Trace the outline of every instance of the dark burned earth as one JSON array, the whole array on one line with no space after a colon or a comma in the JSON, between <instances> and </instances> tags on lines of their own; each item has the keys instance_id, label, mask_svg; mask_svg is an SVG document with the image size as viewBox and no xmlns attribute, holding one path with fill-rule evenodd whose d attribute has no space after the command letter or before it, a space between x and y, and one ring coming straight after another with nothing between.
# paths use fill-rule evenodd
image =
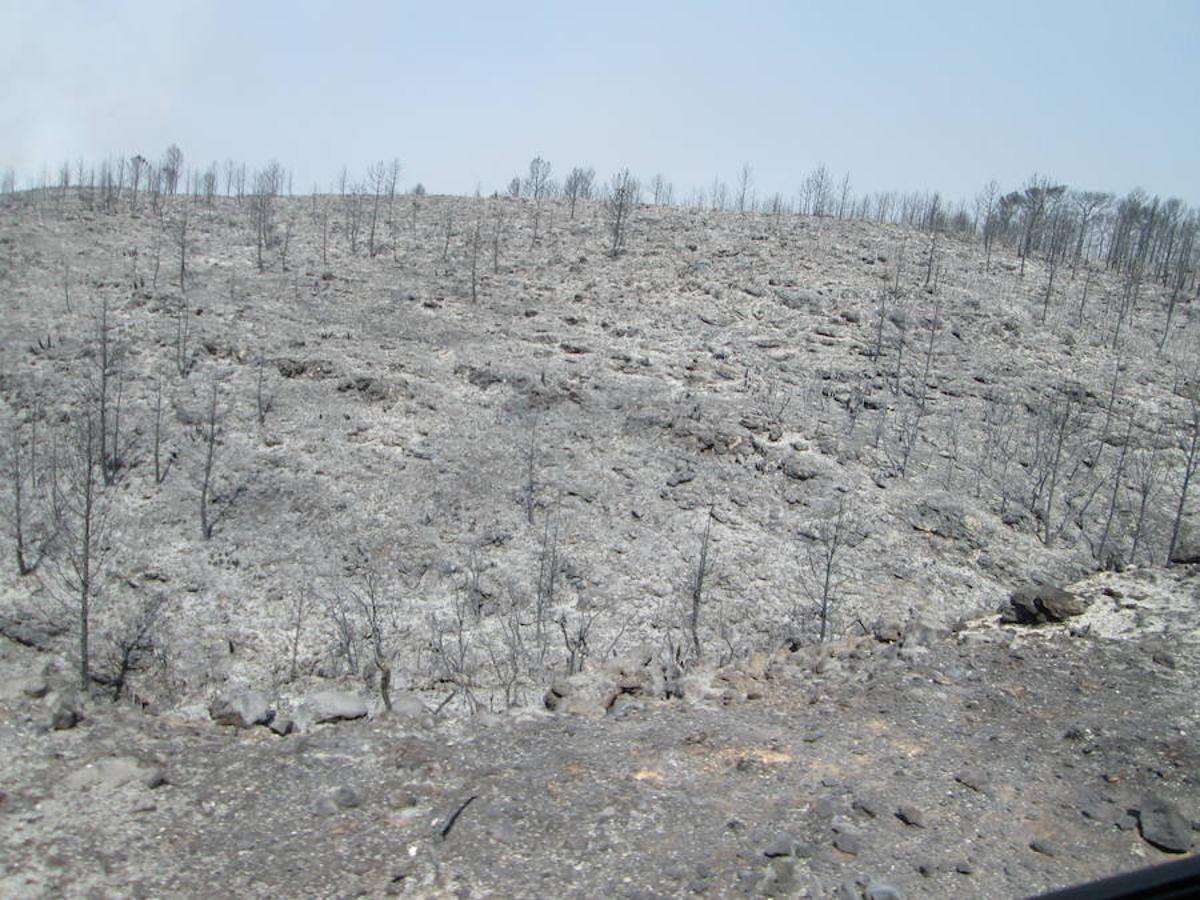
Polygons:
<instances>
[{"instance_id":1,"label":"dark burned earth","mask_svg":"<svg viewBox=\"0 0 1200 900\"><path fill-rule=\"evenodd\" d=\"M704 687L686 685L684 700L653 700L653 680L636 654L607 667L593 705L581 701L574 716L535 711L443 723L428 713L336 722L280 737L264 726L245 729L93 703L73 730L44 730L45 702L35 699L57 676L9 680L3 707L5 896L76 895L109 896L678 896L1018 896L1172 859L1195 840L1198 764L1194 663L1153 638L1099 639L1055 624L1039 630L987 621L952 634L894 631L755 658L721 671ZM1105 586L1131 607L1162 585L1126 577ZM37 669L37 654L8 645L6 671ZM1117 605L1099 590L1095 602Z\"/></svg>"},{"instance_id":2,"label":"dark burned earth","mask_svg":"<svg viewBox=\"0 0 1200 900\"><path fill-rule=\"evenodd\" d=\"M976 242L883 224L637 207L622 255L609 256L601 206L542 208L535 238L526 202L402 196L381 211L376 253L349 239L349 200L275 197L260 269L248 200L167 198L107 213L74 194L6 195L0 225L5 478L0 620L0 896L32 896L1023 896L1193 853L1200 810L1196 646L1200 642L1199 545L1189 482L1200 423L1195 304L1091 260L1057 272L998 243L989 262ZM109 449L96 495L105 517L92 560L88 686L80 690L80 604L70 576L75 522L48 486L70 495L81 422L96 421L106 352ZM15 565L15 484L23 486L23 541L46 554L30 574Z\"/></svg>"}]
</instances>

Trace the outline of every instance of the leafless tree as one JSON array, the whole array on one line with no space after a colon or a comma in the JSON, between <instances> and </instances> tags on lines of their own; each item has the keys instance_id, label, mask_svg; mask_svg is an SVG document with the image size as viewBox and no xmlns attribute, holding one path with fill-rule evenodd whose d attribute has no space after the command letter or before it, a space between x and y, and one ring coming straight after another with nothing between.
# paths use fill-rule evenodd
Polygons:
<instances>
[{"instance_id":1,"label":"leafless tree","mask_svg":"<svg viewBox=\"0 0 1200 900\"><path fill-rule=\"evenodd\" d=\"M737 208L739 212L746 212L747 202L753 203L750 193L753 183L753 172L749 162L744 162L739 172L737 184Z\"/></svg>"},{"instance_id":2,"label":"leafless tree","mask_svg":"<svg viewBox=\"0 0 1200 900\"><path fill-rule=\"evenodd\" d=\"M6 475L10 490L9 503L3 512L14 545L18 574L22 576L34 573L46 557L58 535L58 518L51 504L38 503L38 470L41 463L37 453L36 440L36 411L30 411L30 437L28 441L23 438L24 430L19 420L14 420L8 431L5 451Z\"/></svg>"},{"instance_id":3,"label":"leafless tree","mask_svg":"<svg viewBox=\"0 0 1200 900\"><path fill-rule=\"evenodd\" d=\"M368 231L368 255L373 258L376 254L376 247L375 240L378 217L381 200L387 190L388 170L382 160L368 167L367 183L372 195L371 210Z\"/></svg>"},{"instance_id":4,"label":"leafless tree","mask_svg":"<svg viewBox=\"0 0 1200 900\"><path fill-rule=\"evenodd\" d=\"M482 210L480 210L472 230L470 248L471 294L472 303L478 303L478 266L482 232Z\"/></svg>"},{"instance_id":5,"label":"leafless tree","mask_svg":"<svg viewBox=\"0 0 1200 900\"><path fill-rule=\"evenodd\" d=\"M539 553L534 598L536 662L539 668L543 665L547 648L547 622L557 600L559 579L562 568L559 545L559 520L560 504L556 502L555 507L546 514Z\"/></svg>"},{"instance_id":6,"label":"leafless tree","mask_svg":"<svg viewBox=\"0 0 1200 900\"><path fill-rule=\"evenodd\" d=\"M265 268L264 252L275 243L275 200L277 188L273 172L269 169L255 174L253 189L250 204L251 217L255 232L256 259L259 272L263 272Z\"/></svg>"},{"instance_id":7,"label":"leafless tree","mask_svg":"<svg viewBox=\"0 0 1200 900\"><path fill-rule=\"evenodd\" d=\"M183 166L183 154L177 145L171 144L165 152L161 166L164 182L164 187L167 193L174 196L180 181L184 173Z\"/></svg>"},{"instance_id":8,"label":"leafless tree","mask_svg":"<svg viewBox=\"0 0 1200 900\"><path fill-rule=\"evenodd\" d=\"M210 540L215 528L228 512L240 492L239 488L223 495L215 494L215 470L216 454L223 432L223 413L219 405L219 390L215 376L210 385L209 395L201 421L197 427L197 436L201 444L201 468L198 480L199 488L199 510L202 538Z\"/></svg>"},{"instance_id":9,"label":"leafless tree","mask_svg":"<svg viewBox=\"0 0 1200 900\"><path fill-rule=\"evenodd\" d=\"M549 162L539 157L535 157L530 163L529 170L524 189L525 195L533 200L532 221L532 243L536 244L539 237L539 227L543 204L549 195L551 166Z\"/></svg>"},{"instance_id":10,"label":"leafless tree","mask_svg":"<svg viewBox=\"0 0 1200 900\"><path fill-rule=\"evenodd\" d=\"M592 191L595 174L594 169L574 167L568 175L563 184L563 196L568 201L569 217L573 220L575 216L576 207L579 200L586 200L591 198Z\"/></svg>"},{"instance_id":11,"label":"leafless tree","mask_svg":"<svg viewBox=\"0 0 1200 900\"><path fill-rule=\"evenodd\" d=\"M382 701L387 711L392 711L391 689L393 677L392 664L401 630L395 586L380 567L391 563L377 561L360 548L356 548L352 565L352 601L359 623L358 631L366 640L374 668L379 678L378 684Z\"/></svg>"},{"instance_id":12,"label":"leafless tree","mask_svg":"<svg viewBox=\"0 0 1200 900\"><path fill-rule=\"evenodd\" d=\"M187 236L189 220L189 209L186 203L181 208L178 226L179 272L179 282L181 292L186 290L187 252Z\"/></svg>"},{"instance_id":13,"label":"leafless tree","mask_svg":"<svg viewBox=\"0 0 1200 900\"><path fill-rule=\"evenodd\" d=\"M844 494L839 493L820 514L818 518L802 530L801 536L805 544L804 562L801 567L801 580L808 595L814 603L818 626L818 639L822 644L830 634L832 617L841 597L845 578L844 557L846 549L857 536L858 525L856 516Z\"/></svg>"},{"instance_id":14,"label":"leafless tree","mask_svg":"<svg viewBox=\"0 0 1200 900\"><path fill-rule=\"evenodd\" d=\"M688 587L688 612L685 624L686 632L691 642L693 659L698 662L702 657L702 644L700 634L700 614L705 601L705 593L713 567L711 551L711 526L713 518L713 509L711 505L706 508L704 529L701 534L696 564L692 572Z\"/></svg>"},{"instance_id":15,"label":"leafless tree","mask_svg":"<svg viewBox=\"0 0 1200 900\"><path fill-rule=\"evenodd\" d=\"M260 351L256 361L256 389L255 394L257 418L260 427L264 425L266 417L273 407L274 403L274 394L269 391L266 386L266 368L264 355Z\"/></svg>"},{"instance_id":16,"label":"leafless tree","mask_svg":"<svg viewBox=\"0 0 1200 900\"><path fill-rule=\"evenodd\" d=\"M498 208L495 216L492 238L492 256L493 274L499 274L499 266L500 250L503 233L503 214L502 210Z\"/></svg>"},{"instance_id":17,"label":"leafless tree","mask_svg":"<svg viewBox=\"0 0 1200 900\"><path fill-rule=\"evenodd\" d=\"M671 205L673 190L671 185L662 174L657 174L651 179L650 188L653 198L654 205L658 206Z\"/></svg>"},{"instance_id":18,"label":"leafless tree","mask_svg":"<svg viewBox=\"0 0 1200 900\"><path fill-rule=\"evenodd\" d=\"M1179 497L1174 514L1168 548L1167 559L1169 563L1174 561L1179 542L1188 496L1192 481L1200 464L1200 405L1200 391L1193 384L1188 390L1189 415L1186 421L1184 456L1180 479Z\"/></svg>"},{"instance_id":19,"label":"leafless tree","mask_svg":"<svg viewBox=\"0 0 1200 900\"><path fill-rule=\"evenodd\" d=\"M622 169L613 176L608 194L605 201L605 211L611 243L610 254L615 257L623 250L626 240L629 222L639 191L638 181L629 173L628 169Z\"/></svg>"},{"instance_id":20,"label":"leafless tree","mask_svg":"<svg viewBox=\"0 0 1200 900\"><path fill-rule=\"evenodd\" d=\"M92 681L90 640L93 611L103 592L110 551L109 534L111 504L103 486L103 459L99 434L101 430L90 399L85 398L58 443L51 485L61 538L55 581L74 610L79 642L78 669L81 689L88 690Z\"/></svg>"},{"instance_id":21,"label":"leafless tree","mask_svg":"<svg viewBox=\"0 0 1200 900\"><path fill-rule=\"evenodd\" d=\"M1088 239L1091 228L1112 202L1113 194L1091 191L1071 192L1070 199L1077 213L1076 230L1076 242L1072 265L1072 276L1073 278L1080 262L1084 257L1085 245Z\"/></svg>"},{"instance_id":22,"label":"leafless tree","mask_svg":"<svg viewBox=\"0 0 1200 900\"><path fill-rule=\"evenodd\" d=\"M153 459L155 484L162 484L165 480L174 461L174 454L170 455L164 462L162 451L165 430L164 423L163 385L161 376L157 376L155 382L153 413Z\"/></svg>"},{"instance_id":23,"label":"leafless tree","mask_svg":"<svg viewBox=\"0 0 1200 900\"><path fill-rule=\"evenodd\" d=\"M176 333L174 351L174 359L177 372L181 378L186 378L190 373L195 361L195 353L191 345L191 321L192 315L190 305L185 292L180 299L180 304L176 316Z\"/></svg>"}]
</instances>

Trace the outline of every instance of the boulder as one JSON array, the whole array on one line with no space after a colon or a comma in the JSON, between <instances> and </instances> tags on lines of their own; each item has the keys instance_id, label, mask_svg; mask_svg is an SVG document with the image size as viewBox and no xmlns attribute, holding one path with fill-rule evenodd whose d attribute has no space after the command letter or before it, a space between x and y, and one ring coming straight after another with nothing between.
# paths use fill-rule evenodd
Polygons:
<instances>
[{"instance_id":1,"label":"boulder","mask_svg":"<svg viewBox=\"0 0 1200 900\"><path fill-rule=\"evenodd\" d=\"M392 695L392 712L396 715L419 719L429 715L430 711L416 694L408 691L400 691Z\"/></svg>"},{"instance_id":2,"label":"boulder","mask_svg":"<svg viewBox=\"0 0 1200 900\"><path fill-rule=\"evenodd\" d=\"M1176 542L1171 554L1170 562L1174 564L1200 564L1200 534L1193 532L1185 531Z\"/></svg>"},{"instance_id":3,"label":"boulder","mask_svg":"<svg viewBox=\"0 0 1200 900\"><path fill-rule=\"evenodd\" d=\"M1071 617L1080 615L1085 611L1086 605L1079 597L1061 588L1051 585L1030 585L1014 590L1008 601L1001 610L1001 622L1012 624L1037 625L1051 623L1060 623Z\"/></svg>"},{"instance_id":4,"label":"boulder","mask_svg":"<svg viewBox=\"0 0 1200 900\"><path fill-rule=\"evenodd\" d=\"M833 475L835 470L835 464L828 459L822 454L810 451L792 452L781 462L781 468L784 474L789 478L803 482Z\"/></svg>"},{"instance_id":5,"label":"boulder","mask_svg":"<svg viewBox=\"0 0 1200 900\"><path fill-rule=\"evenodd\" d=\"M44 705L46 717L46 727L52 730L65 730L72 729L82 721L84 717L82 701L78 693L73 690L65 690L48 694L45 698Z\"/></svg>"},{"instance_id":6,"label":"boulder","mask_svg":"<svg viewBox=\"0 0 1200 900\"><path fill-rule=\"evenodd\" d=\"M357 719L366 717L368 713L366 701L360 696L349 691L327 690L307 695L302 703L301 708L306 717L316 724Z\"/></svg>"},{"instance_id":7,"label":"boulder","mask_svg":"<svg viewBox=\"0 0 1200 900\"><path fill-rule=\"evenodd\" d=\"M543 698L546 709L557 713L583 716L590 718L604 718L620 693L615 681L605 673L592 671L555 680Z\"/></svg>"},{"instance_id":8,"label":"boulder","mask_svg":"<svg viewBox=\"0 0 1200 900\"><path fill-rule=\"evenodd\" d=\"M212 719L219 724L239 728L248 728L259 725L269 725L274 718L276 712L270 706L265 694L259 691L248 690L230 693L219 696L210 703L209 712Z\"/></svg>"}]
</instances>

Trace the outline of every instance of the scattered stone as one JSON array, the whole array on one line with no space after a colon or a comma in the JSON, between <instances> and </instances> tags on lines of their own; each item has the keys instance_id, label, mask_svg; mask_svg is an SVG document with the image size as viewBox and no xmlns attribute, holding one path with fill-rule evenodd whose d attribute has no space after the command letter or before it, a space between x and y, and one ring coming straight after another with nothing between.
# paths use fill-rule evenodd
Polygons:
<instances>
[{"instance_id":1,"label":"scattered stone","mask_svg":"<svg viewBox=\"0 0 1200 900\"><path fill-rule=\"evenodd\" d=\"M954 862L954 871L959 874L966 875L973 875L975 872L975 865L973 861L969 859L965 859Z\"/></svg>"},{"instance_id":2,"label":"scattered stone","mask_svg":"<svg viewBox=\"0 0 1200 900\"><path fill-rule=\"evenodd\" d=\"M358 792L350 786L344 785L338 787L331 793L330 798L339 809L347 809L356 808L362 805L362 799Z\"/></svg>"},{"instance_id":3,"label":"scattered stone","mask_svg":"<svg viewBox=\"0 0 1200 900\"><path fill-rule=\"evenodd\" d=\"M972 790L981 793L986 793L989 786L989 782L986 776L981 771L974 769L967 769L959 772L955 776L955 780L959 783Z\"/></svg>"},{"instance_id":4,"label":"scattered stone","mask_svg":"<svg viewBox=\"0 0 1200 900\"><path fill-rule=\"evenodd\" d=\"M1028 844L1032 850L1048 857L1055 857L1057 854L1057 846L1045 838L1036 838Z\"/></svg>"},{"instance_id":5,"label":"scattered stone","mask_svg":"<svg viewBox=\"0 0 1200 900\"><path fill-rule=\"evenodd\" d=\"M1165 651L1159 650L1154 653L1152 657L1153 662L1166 668L1173 670L1176 668L1176 661L1172 655Z\"/></svg>"},{"instance_id":6,"label":"scattered stone","mask_svg":"<svg viewBox=\"0 0 1200 900\"><path fill-rule=\"evenodd\" d=\"M763 852L764 856L769 858L793 856L797 842L796 838L788 832L781 832L773 838Z\"/></svg>"},{"instance_id":7,"label":"scattered stone","mask_svg":"<svg viewBox=\"0 0 1200 900\"><path fill-rule=\"evenodd\" d=\"M235 692L219 696L210 703L209 712L212 719L219 724L239 728L248 728L260 725L269 725L276 714L270 706L266 695L262 692L253 690Z\"/></svg>"},{"instance_id":8,"label":"scattered stone","mask_svg":"<svg viewBox=\"0 0 1200 900\"><path fill-rule=\"evenodd\" d=\"M20 682L20 691L26 697L32 699L41 699L46 696L50 689L49 681L43 676L37 675L26 679Z\"/></svg>"},{"instance_id":9,"label":"scattered stone","mask_svg":"<svg viewBox=\"0 0 1200 900\"><path fill-rule=\"evenodd\" d=\"M895 814L897 818L906 824L918 828L926 828L926 818L924 812L918 808L910 804L904 804L897 809Z\"/></svg>"},{"instance_id":10,"label":"scattered stone","mask_svg":"<svg viewBox=\"0 0 1200 900\"><path fill-rule=\"evenodd\" d=\"M1172 803L1160 797L1150 796L1144 799L1138 811L1141 834L1144 840L1164 851L1174 853L1187 853L1192 844L1192 835L1189 823Z\"/></svg>"},{"instance_id":11,"label":"scattered stone","mask_svg":"<svg viewBox=\"0 0 1200 900\"><path fill-rule=\"evenodd\" d=\"M886 804L879 798L867 796L856 797L852 804L852 809L861 813L870 818L877 818L882 812L886 808Z\"/></svg>"},{"instance_id":12,"label":"scattered stone","mask_svg":"<svg viewBox=\"0 0 1200 900\"><path fill-rule=\"evenodd\" d=\"M856 833L847 831L842 831L836 835L833 842L833 846L838 850L849 855L857 855L861 849L861 841Z\"/></svg>"},{"instance_id":13,"label":"scattered stone","mask_svg":"<svg viewBox=\"0 0 1200 900\"><path fill-rule=\"evenodd\" d=\"M673 487L693 481L695 478L695 473L688 469L676 469L668 478L666 482L668 487Z\"/></svg>"},{"instance_id":14,"label":"scattered stone","mask_svg":"<svg viewBox=\"0 0 1200 900\"><path fill-rule=\"evenodd\" d=\"M793 895L796 889L795 860L786 858L775 858L770 860L765 875L756 883L756 890L759 895L767 897L784 897Z\"/></svg>"},{"instance_id":15,"label":"scattered stone","mask_svg":"<svg viewBox=\"0 0 1200 900\"><path fill-rule=\"evenodd\" d=\"M903 900L903 893L897 888L887 882L880 880L871 880L868 884L862 896L866 900Z\"/></svg>"},{"instance_id":16,"label":"scattered stone","mask_svg":"<svg viewBox=\"0 0 1200 900\"><path fill-rule=\"evenodd\" d=\"M292 718L286 715L276 714L267 725L272 732L280 736L285 736L291 734L295 728L295 724Z\"/></svg>"},{"instance_id":17,"label":"scattered stone","mask_svg":"<svg viewBox=\"0 0 1200 900\"><path fill-rule=\"evenodd\" d=\"M1137 817L1130 813L1126 813L1117 818L1114 824L1120 831L1131 831L1137 828L1139 823Z\"/></svg>"}]
</instances>

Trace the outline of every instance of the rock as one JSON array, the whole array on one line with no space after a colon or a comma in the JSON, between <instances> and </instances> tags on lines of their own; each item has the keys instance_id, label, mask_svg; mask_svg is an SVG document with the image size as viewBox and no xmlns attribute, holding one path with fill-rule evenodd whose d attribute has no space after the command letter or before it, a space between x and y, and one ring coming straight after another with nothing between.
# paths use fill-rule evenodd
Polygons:
<instances>
[{"instance_id":1,"label":"rock","mask_svg":"<svg viewBox=\"0 0 1200 900\"><path fill-rule=\"evenodd\" d=\"M67 787L78 790L103 789L118 788L131 783L138 783L145 787L152 788L158 787L166 783L165 771L160 767L148 765L133 757L120 756L101 759L69 774L64 780Z\"/></svg>"},{"instance_id":2,"label":"rock","mask_svg":"<svg viewBox=\"0 0 1200 900\"><path fill-rule=\"evenodd\" d=\"M268 724L271 731L280 736L285 736L291 734L295 728L295 724L291 717L286 715L276 714Z\"/></svg>"},{"instance_id":3,"label":"rock","mask_svg":"<svg viewBox=\"0 0 1200 900\"><path fill-rule=\"evenodd\" d=\"M330 798L339 809L347 809L356 808L362 805L362 799L358 792L350 786L344 785L338 787L331 793Z\"/></svg>"},{"instance_id":4,"label":"rock","mask_svg":"<svg viewBox=\"0 0 1200 900\"><path fill-rule=\"evenodd\" d=\"M669 476L666 483L668 487L673 487L693 481L695 478L695 473L687 469L677 469Z\"/></svg>"},{"instance_id":5,"label":"rock","mask_svg":"<svg viewBox=\"0 0 1200 900\"><path fill-rule=\"evenodd\" d=\"M1150 795L1142 803L1138 811L1138 816L1141 834L1144 840L1164 851L1174 853L1187 853L1192 844L1192 835L1189 823L1173 804L1162 798Z\"/></svg>"},{"instance_id":6,"label":"rock","mask_svg":"<svg viewBox=\"0 0 1200 900\"><path fill-rule=\"evenodd\" d=\"M989 786L989 782L986 776L981 771L974 769L965 769L955 775L955 780L959 783L979 793L985 793Z\"/></svg>"},{"instance_id":7,"label":"rock","mask_svg":"<svg viewBox=\"0 0 1200 900\"><path fill-rule=\"evenodd\" d=\"M908 825L919 828L926 828L926 818L924 812L918 808L910 804L904 804L897 809L895 814L898 819Z\"/></svg>"},{"instance_id":8,"label":"rock","mask_svg":"<svg viewBox=\"0 0 1200 900\"><path fill-rule=\"evenodd\" d=\"M852 809L861 813L870 818L877 818L887 806L881 799L873 797L856 797L852 804Z\"/></svg>"},{"instance_id":9,"label":"rock","mask_svg":"<svg viewBox=\"0 0 1200 900\"><path fill-rule=\"evenodd\" d=\"M1176 542L1175 546L1171 554L1170 562L1174 564L1195 564L1200 563L1200 534L1185 531Z\"/></svg>"},{"instance_id":10,"label":"rock","mask_svg":"<svg viewBox=\"0 0 1200 900\"><path fill-rule=\"evenodd\" d=\"M830 475L834 472L834 464L821 454L809 451L793 453L783 460L780 468L787 477L803 482Z\"/></svg>"},{"instance_id":11,"label":"rock","mask_svg":"<svg viewBox=\"0 0 1200 900\"><path fill-rule=\"evenodd\" d=\"M556 680L544 696L544 707L559 714L577 715L592 718L602 718L606 716L620 692L615 682L605 673L591 671Z\"/></svg>"},{"instance_id":12,"label":"rock","mask_svg":"<svg viewBox=\"0 0 1200 900\"><path fill-rule=\"evenodd\" d=\"M856 855L860 852L861 846L861 841L856 833L847 831L843 831L836 835L833 842L833 846L838 850L849 855Z\"/></svg>"},{"instance_id":13,"label":"rock","mask_svg":"<svg viewBox=\"0 0 1200 900\"><path fill-rule=\"evenodd\" d=\"M1055 857L1057 854L1057 846L1045 838L1035 838L1030 842L1029 847L1036 852L1049 857Z\"/></svg>"},{"instance_id":14,"label":"rock","mask_svg":"<svg viewBox=\"0 0 1200 900\"><path fill-rule=\"evenodd\" d=\"M367 704L361 696L347 691L328 690L316 692L305 697L301 707L314 724L364 718L368 712Z\"/></svg>"},{"instance_id":15,"label":"rock","mask_svg":"<svg viewBox=\"0 0 1200 900\"><path fill-rule=\"evenodd\" d=\"M795 874L795 860L783 857L771 859L765 874L755 885L755 890L760 896L769 897L780 897L793 896L796 890L797 884Z\"/></svg>"},{"instance_id":16,"label":"rock","mask_svg":"<svg viewBox=\"0 0 1200 900\"><path fill-rule=\"evenodd\" d=\"M72 690L50 693L45 698L44 704L46 717L46 727L52 730L68 730L73 728L81 722L84 717L83 706L78 693Z\"/></svg>"},{"instance_id":17,"label":"rock","mask_svg":"<svg viewBox=\"0 0 1200 900\"><path fill-rule=\"evenodd\" d=\"M949 636L952 631L938 623L922 619L914 619L904 627L903 642L904 648L926 648Z\"/></svg>"},{"instance_id":18,"label":"rock","mask_svg":"<svg viewBox=\"0 0 1200 900\"><path fill-rule=\"evenodd\" d=\"M903 629L901 624L895 620L877 622L874 631L874 635L876 640L883 643L895 643L900 641L903 636Z\"/></svg>"},{"instance_id":19,"label":"rock","mask_svg":"<svg viewBox=\"0 0 1200 900\"><path fill-rule=\"evenodd\" d=\"M419 719L429 715L430 711L415 693L403 691L392 695L392 712L397 715Z\"/></svg>"},{"instance_id":20,"label":"rock","mask_svg":"<svg viewBox=\"0 0 1200 900\"><path fill-rule=\"evenodd\" d=\"M764 850L763 855L769 858L793 856L797 842L796 838L791 834L787 832L782 832L775 836Z\"/></svg>"},{"instance_id":21,"label":"rock","mask_svg":"<svg viewBox=\"0 0 1200 900\"><path fill-rule=\"evenodd\" d=\"M42 699L49 692L50 686L48 680L43 676L39 675L35 675L19 682L19 691L26 697L30 699Z\"/></svg>"},{"instance_id":22,"label":"rock","mask_svg":"<svg viewBox=\"0 0 1200 900\"><path fill-rule=\"evenodd\" d=\"M259 691L248 690L235 692L219 696L210 703L209 712L212 719L219 724L239 728L247 728L259 725L269 725L275 716L275 712L270 706L265 694Z\"/></svg>"},{"instance_id":23,"label":"rock","mask_svg":"<svg viewBox=\"0 0 1200 900\"><path fill-rule=\"evenodd\" d=\"M983 522L973 515L961 498L944 491L934 491L925 495L905 513L905 520L915 531L941 538L957 547L974 550L979 550L988 544L990 536Z\"/></svg>"},{"instance_id":24,"label":"rock","mask_svg":"<svg viewBox=\"0 0 1200 900\"><path fill-rule=\"evenodd\" d=\"M862 895L865 900L903 900L903 893L897 888L885 881L879 880L871 880Z\"/></svg>"},{"instance_id":25,"label":"rock","mask_svg":"<svg viewBox=\"0 0 1200 900\"><path fill-rule=\"evenodd\" d=\"M1001 611L1001 621L1010 624L1034 625L1063 622L1068 618L1082 614L1086 607L1083 601L1072 593L1051 585L1032 585L1016 589L1011 595L1006 605Z\"/></svg>"},{"instance_id":26,"label":"rock","mask_svg":"<svg viewBox=\"0 0 1200 900\"><path fill-rule=\"evenodd\" d=\"M0 616L0 633L14 642L39 650L48 651L52 649L54 640L67 632L65 626L36 621L31 616Z\"/></svg>"}]
</instances>

